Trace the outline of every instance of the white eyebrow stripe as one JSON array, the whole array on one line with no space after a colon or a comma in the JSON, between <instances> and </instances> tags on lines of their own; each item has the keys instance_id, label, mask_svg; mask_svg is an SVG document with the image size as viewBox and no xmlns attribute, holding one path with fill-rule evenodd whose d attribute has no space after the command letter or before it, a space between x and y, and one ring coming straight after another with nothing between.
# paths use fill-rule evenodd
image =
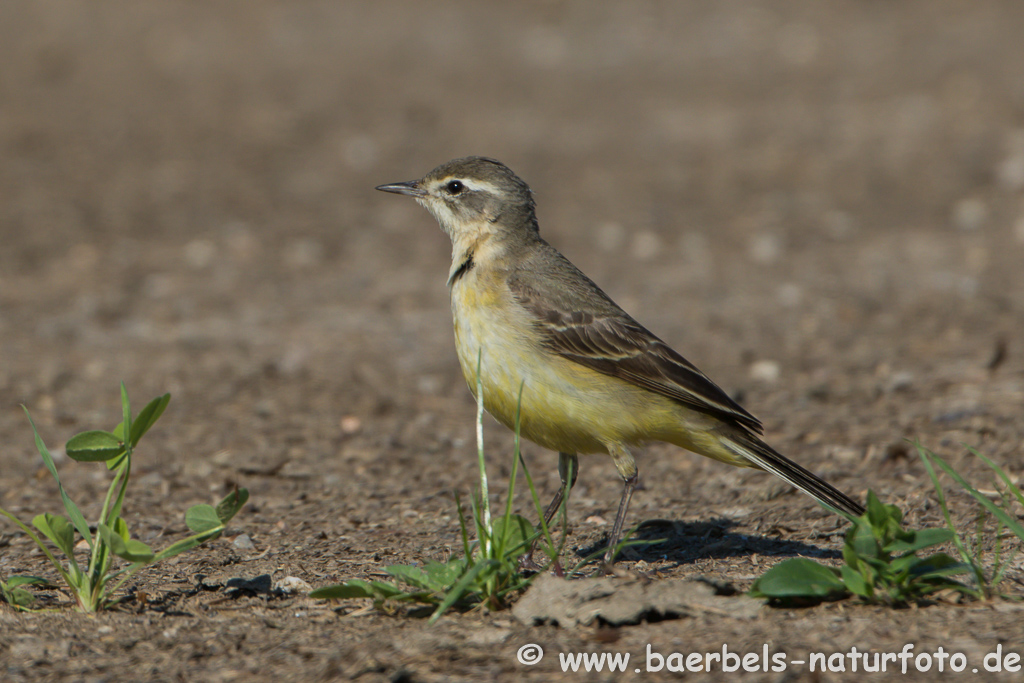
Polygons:
<instances>
[{"instance_id":1,"label":"white eyebrow stripe","mask_svg":"<svg viewBox=\"0 0 1024 683\"><path fill-rule=\"evenodd\" d=\"M499 187L489 182L476 179L462 178L454 176L444 180L444 185L453 180L459 180L466 187L472 191L481 191L493 194L502 194Z\"/></svg>"}]
</instances>

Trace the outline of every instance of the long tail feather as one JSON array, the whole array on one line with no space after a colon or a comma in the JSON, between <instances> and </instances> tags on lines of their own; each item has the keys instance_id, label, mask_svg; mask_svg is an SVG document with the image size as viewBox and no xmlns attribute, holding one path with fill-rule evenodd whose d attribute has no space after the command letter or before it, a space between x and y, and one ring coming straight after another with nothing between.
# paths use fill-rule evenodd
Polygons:
<instances>
[{"instance_id":1,"label":"long tail feather","mask_svg":"<svg viewBox=\"0 0 1024 683\"><path fill-rule=\"evenodd\" d=\"M864 507L816 475L782 455L763 442L752 436L744 439L723 438L723 444L738 455L748 460L764 470L772 473L819 501L855 516L864 514Z\"/></svg>"}]
</instances>

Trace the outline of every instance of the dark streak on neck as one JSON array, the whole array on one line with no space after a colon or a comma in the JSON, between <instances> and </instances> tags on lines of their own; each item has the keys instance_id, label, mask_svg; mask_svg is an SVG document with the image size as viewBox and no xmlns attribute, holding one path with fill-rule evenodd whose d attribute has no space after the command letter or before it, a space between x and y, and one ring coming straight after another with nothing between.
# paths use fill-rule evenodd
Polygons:
<instances>
[{"instance_id":1,"label":"dark streak on neck","mask_svg":"<svg viewBox=\"0 0 1024 683\"><path fill-rule=\"evenodd\" d=\"M474 264L473 257L473 252L469 252L466 256L466 258L452 274L449 279L448 284L450 288L456 281L470 270L471 270Z\"/></svg>"}]
</instances>

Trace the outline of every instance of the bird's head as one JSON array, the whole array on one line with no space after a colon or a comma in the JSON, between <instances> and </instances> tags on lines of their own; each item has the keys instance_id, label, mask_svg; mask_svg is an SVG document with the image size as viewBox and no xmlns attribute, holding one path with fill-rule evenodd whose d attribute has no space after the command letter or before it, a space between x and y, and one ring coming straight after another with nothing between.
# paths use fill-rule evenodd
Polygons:
<instances>
[{"instance_id":1,"label":"bird's head","mask_svg":"<svg viewBox=\"0 0 1024 683\"><path fill-rule=\"evenodd\" d=\"M419 180L380 185L377 190L411 196L434 216L442 228L456 244L474 242L486 236L497 236L504 239L537 234L537 228L531 189L506 166L500 162L486 157L467 157L448 162L436 168Z\"/></svg>"}]
</instances>

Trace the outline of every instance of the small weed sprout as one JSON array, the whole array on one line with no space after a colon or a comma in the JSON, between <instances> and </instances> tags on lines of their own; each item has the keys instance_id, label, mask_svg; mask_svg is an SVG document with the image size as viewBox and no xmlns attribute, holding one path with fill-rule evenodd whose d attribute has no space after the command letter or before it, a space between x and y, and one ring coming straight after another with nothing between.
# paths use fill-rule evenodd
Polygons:
<instances>
[{"instance_id":1,"label":"small weed sprout","mask_svg":"<svg viewBox=\"0 0 1024 683\"><path fill-rule=\"evenodd\" d=\"M869 492L866 513L858 518L846 515L852 524L846 535L843 550L844 565L838 570L805 558L795 558L784 561L771 568L754 583L750 594L779 601L822 600L841 598L853 594L866 602L896 606L918 602L934 591L961 586L949 576L965 573L968 569L945 553L935 553L926 557L918 557L918 551L948 542L954 537L949 529L906 530L902 525L902 513L897 506L882 504L873 492Z\"/></svg>"},{"instance_id":2,"label":"small weed sprout","mask_svg":"<svg viewBox=\"0 0 1024 683\"><path fill-rule=\"evenodd\" d=\"M945 528L912 531L901 528L902 514L896 506L882 504L871 491L868 495L868 507L864 516L850 519L852 526L847 533L843 551L844 565L838 570L805 558L788 559L771 568L754 583L750 594L783 603L835 599L856 595L866 602L899 606L921 601L930 594L943 589L954 590L971 599L989 599L1000 594L998 587L1013 556L1003 550L1006 529L1024 543L1024 527L1010 509L1014 501L1024 507L1024 495L1006 472L985 455L970 447L969 451L989 466L1005 486L997 503L973 487L942 458L915 442L915 446L932 481L946 524ZM977 501L980 506L973 538L961 533L954 525L935 465ZM922 558L916 552L948 542L954 543L960 562L944 552ZM984 555L989 517L995 520L991 568ZM965 574L971 577L973 585L966 585L950 577Z\"/></svg>"},{"instance_id":3,"label":"small weed sprout","mask_svg":"<svg viewBox=\"0 0 1024 683\"><path fill-rule=\"evenodd\" d=\"M131 536L126 522L121 515L130 478L133 454L140 440L162 414L171 399L168 393L154 399L132 418L128 394L122 382L121 388L122 422L111 432L95 430L81 433L71 438L66 445L67 457L80 462L104 462L113 475L93 533L80 508L68 495L58 475L54 462L29 413L25 410L34 434L36 447L46 467L55 479L67 516L44 513L32 519L32 525L64 555L67 563L62 563L32 529L8 511L0 508L0 514L11 520L37 544L71 592L82 612L94 612L111 606L119 600L113 596L126 581L146 566L177 555L219 536L248 499L248 490L239 489L225 497L216 507L205 504L193 506L186 511L185 521L193 535L174 543L158 553ZM49 584L44 578L28 576L13 576L6 582L0 582L0 594L12 606L24 610L32 604L32 595L21 586ZM76 532L87 542L89 550L88 563L80 564L74 553ZM129 562L124 566L113 568L114 556Z\"/></svg>"}]
</instances>

